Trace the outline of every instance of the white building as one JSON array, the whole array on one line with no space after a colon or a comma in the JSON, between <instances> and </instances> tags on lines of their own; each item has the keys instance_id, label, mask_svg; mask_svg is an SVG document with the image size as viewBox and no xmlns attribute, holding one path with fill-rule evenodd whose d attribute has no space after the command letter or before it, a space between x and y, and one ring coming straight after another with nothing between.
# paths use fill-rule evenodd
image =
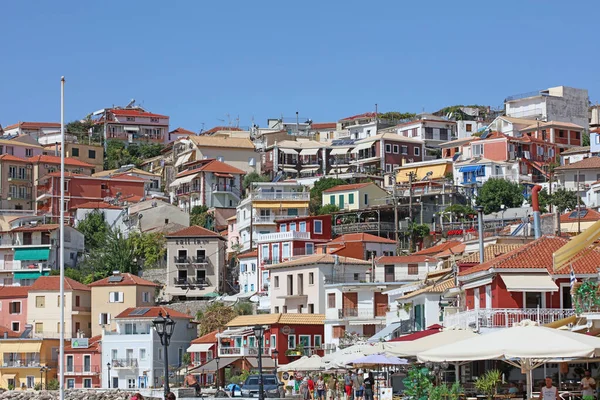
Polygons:
<instances>
[{"instance_id":1,"label":"white building","mask_svg":"<svg viewBox=\"0 0 600 400\"><path fill-rule=\"evenodd\" d=\"M426 148L431 149L438 149L441 143L447 142L456 138L456 122L451 120L446 119L430 114L420 114L414 120L397 125L389 129L394 131L398 134L407 137L425 141Z\"/></svg>"},{"instance_id":2,"label":"white building","mask_svg":"<svg viewBox=\"0 0 600 400\"><path fill-rule=\"evenodd\" d=\"M562 187L568 190L577 192L577 193L587 207L596 207L600 206L600 194L597 190L599 189L597 183L600 179L600 157L589 157L577 162L559 167L555 169L556 176Z\"/></svg>"},{"instance_id":3,"label":"white building","mask_svg":"<svg viewBox=\"0 0 600 400\"><path fill-rule=\"evenodd\" d=\"M467 120L455 120L456 126L456 138L460 140L461 139L469 138L473 136L473 134L478 132L487 126L483 121Z\"/></svg>"},{"instance_id":4,"label":"white building","mask_svg":"<svg viewBox=\"0 0 600 400\"><path fill-rule=\"evenodd\" d=\"M19 122L16 124L10 125L4 128L3 129L5 135L29 135L37 140L41 136L56 133L60 133L61 125L59 122Z\"/></svg>"},{"instance_id":5,"label":"white building","mask_svg":"<svg viewBox=\"0 0 600 400\"><path fill-rule=\"evenodd\" d=\"M525 118L534 119L539 118L546 121L552 121L570 122L582 126L587 130L589 127L589 99L587 89L580 89L563 86L559 86L543 90L510 96L505 99L505 107L506 115L510 117Z\"/></svg>"},{"instance_id":6,"label":"white building","mask_svg":"<svg viewBox=\"0 0 600 400\"><path fill-rule=\"evenodd\" d=\"M163 386L165 355L158 335L153 327L152 321L161 312L163 316L169 315L176 322L168 350L168 365L172 368L183 366L183 357L192 340L197 337L196 324L191 322L192 317L174 310L163 307L151 307L139 308L128 308L116 317L117 325L116 331L103 331L102 338L102 376L107 378L102 378L102 387L106 388L110 381L110 388L129 389L138 389ZM111 366L109 372L107 365Z\"/></svg>"},{"instance_id":7,"label":"white building","mask_svg":"<svg viewBox=\"0 0 600 400\"><path fill-rule=\"evenodd\" d=\"M582 146L580 147L574 147L566 150L560 153L561 162L560 163L562 166L567 165L575 163L581 161L586 158L593 156L591 151L590 146Z\"/></svg>"},{"instance_id":8,"label":"white building","mask_svg":"<svg viewBox=\"0 0 600 400\"><path fill-rule=\"evenodd\" d=\"M254 293L262 289L258 288L258 281L259 283L258 275L259 273L258 268L257 249L241 254L237 257L240 265L239 276L239 293ZM268 272L265 272L267 281L268 281Z\"/></svg>"}]
</instances>

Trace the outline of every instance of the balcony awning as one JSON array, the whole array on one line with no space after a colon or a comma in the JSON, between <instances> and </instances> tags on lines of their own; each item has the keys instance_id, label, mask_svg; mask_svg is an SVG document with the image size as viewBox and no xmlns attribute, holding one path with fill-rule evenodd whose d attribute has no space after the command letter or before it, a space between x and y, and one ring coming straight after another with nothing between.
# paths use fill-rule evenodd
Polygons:
<instances>
[{"instance_id":1,"label":"balcony awning","mask_svg":"<svg viewBox=\"0 0 600 400\"><path fill-rule=\"evenodd\" d=\"M308 168L302 168L301 172L303 173L312 172L319 170L319 167L310 167Z\"/></svg>"},{"instance_id":2,"label":"balcony awning","mask_svg":"<svg viewBox=\"0 0 600 400\"><path fill-rule=\"evenodd\" d=\"M285 154L296 155L298 155L298 152L296 150L287 148L279 148L279 150Z\"/></svg>"},{"instance_id":3,"label":"balcony awning","mask_svg":"<svg viewBox=\"0 0 600 400\"><path fill-rule=\"evenodd\" d=\"M193 371L200 373L209 372L215 372L217 369L217 363L215 359L214 359L202 365L194 368L189 369L189 373ZM233 363L242 357L221 357L219 361L219 369L222 369Z\"/></svg>"},{"instance_id":4,"label":"balcony awning","mask_svg":"<svg viewBox=\"0 0 600 400\"><path fill-rule=\"evenodd\" d=\"M34 279L34 280L40 277L41 276L46 276L50 273L48 271L42 272L41 272L34 270L15 270L13 271L14 275L14 279L17 280L25 280Z\"/></svg>"},{"instance_id":5,"label":"balcony awning","mask_svg":"<svg viewBox=\"0 0 600 400\"><path fill-rule=\"evenodd\" d=\"M275 364L273 359L269 356L263 356L261 362L262 360L262 368L270 369L275 367ZM249 357L246 359L250 365L254 368L258 368L258 357Z\"/></svg>"},{"instance_id":6,"label":"balcony awning","mask_svg":"<svg viewBox=\"0 0 600 400\"><path fill-rule=\"evenodd\" d=\"M298 172L296 169L292 168L283 168L284 173L285 172L296 173Z\"/></svg>"},{"instance_id":7,"label":"balcony awning","mask_svg":"<svg viewBox=\"0 0 600 400\"><path fill-rule=\"evenodd\" d=\"M174 166L177 167L184 164L190 160L192 153L191 151L190 153L188 153L183 156L178 157L177 161L176 161Z\"/></svg>"},{"instance_id":8,"label":"balcony awning","mask_svg":"<svg viewBox=\"0 0 600 400\"><path fill-rule=\"evenodd\" d=\"M349 168L347 167L343 167L345 168L334 168L332 169L332 173L343 173L347 172Z\"/></svg>"},{"instance_id":9,"label":"balcony awning","mask_svg":"<svg viewBox=\"0 0 600 400\"><path fill-rule=\"evenodd\" d=\"M263 203L257 203L253 204L253 208L258 209L275 209L279 208L283 209L292 208L307 208L309 203L308 201L302 202L280 201L279 198L277 202Z\"/></svg>"},{"instance_id":10,"label":"balcony awning","mask_svg":"<svg viewBox=\"0 0 600 400\"><path fill-rule=\"evenodd\" d=\"M376 320L372 318L368 318L364 320L349 321L349 325L353 326L368 325L386 325L386 321L384 320Z\"/></svg>"},{"instance_id":11,"label":"balcony awning","mask_svg":"<svg viewBox=\"0 0 600 400\"><path fill-rule=\"evenodd\" d=\"M173 187L177 187L181 185L186 183L190 183L194 179L196 178L198 174L193 174L191 175L176 179L168 186Z\"/></svg>"},{"instance_id":12,"label":"balcony awning","mask_svg":"<svg viewBox=\"0 0 600 400\"><path fill-rule=\"evenodd\" d=\"M133 131L137 132L139 131L139 127L137 126L133 126L127 125L129 126L124 126L124 130L127 131Z\"/></svg>"},{"instance_id":13,"label":"balcony awning","mask_svg":"<svg viewBox=\"0 0 600 400\"><path fill-rule=\"evenodd\" d=\"M449 165L451 169L451 164L440 164L442 165L421 166L417 167L405 168L400 168L396 176L396 183L402 183L409 182L409 175L411 172L414 173L414 180L419 181L426 177L431 181L438 180L444 178L448 170Z\"/></svg>"},{"instance_id":14,"label":"balcony awning","mask_svg":"<svg viewBox=\"0 0 600 400\"><path fill-rule=\"evenodd\" d=\"M28 248L26 249L15 249L14 256L14 260L48 260L49 256L50 248Z\"/></svg>"},{"instance_id":15,"label":"balcony awning","mask_svg":"<svg viewBox=\"0 0 600 400\"><path fill-rule=\"evenodd\" d=\"M515 292L555 292L559 290L556 284L552 279L549 274L545 273L540 274L538 273L514 273L508 274L500 274L500 276L504 282L508 291Z\"/></svg>"},{"instance_id":16,"label":"balcony awning","mask_svg":"<svg viewBox=\"0 0 600 400\"><path fill-rule=\"evenodd\" d=\"M399 322L395 322L386 326L373 336L368 339L367 342L371 343L376 342L386 341L390 339L392 335L397 329L401 328L401 323Z\"/></svg>"},{"instance_id":17,"label":"balcony awning","mask_svg":"<svg viewBox=\"0 0 600 400\"><path fill-rule=\"evenodd\" d=\"M223 173L215 172L214 175L219 177L232 178L233 178L233 175L232 175L228 173Z\"/></svg>"},{"instance_id":18,"label":"balcony awning","mask_svg":"<svg viewBox=\"0 0 600 400\"><path fill-rule=\"evenodd\" d=\"M361 150L363 150L371 148L374 144L374 142L369 142L367 143L363 143L356 146L351 152L353 153L357 153Z\"/></svg>"},{"instance_id":19,"label":"balcony awning","mask_svg":"<svg viewBox=\"0 0 600 400\"><path fill-rule=\"evenodd\" d=\"M577 255L583 250L594 243L600 236L600 221L598 221L576 236L553 254L553 267L554 271L558 271L570 260Z\"/></svg>"},{"instance_id":20,"label":"balcony awning","mask_svg":"<svg viewBox=\"0 0 600 400\"><path fill-rule=\"evenodd\" d=\"M303 149L300 151L300 155L306 156L313 155L317 155L320 149L318 148L310 148L308 149Z\"/></svg>"},{"instance_id":21,"label":"balcony awning","mask_svg":"<svg viewBox=\"0 0 600 400\"><path fill-rule=\"evenodd\" d=\"M493 279L493 278L489 277L491 278L482 279L475 281L466 283L466 284L461 285L461 289L465 290L483 286L487 285L492 283Z\"/></svg>"},{"instance_id":22,"label":"balcony awning","mask_svg":"<svg viewBox=\"0 0 600 400\"><path fill-rule=\"evenodd\" d=\"M477 172L481 171L484 167L483 165L473 165L471 166L465 166L460 168L459 171L459 172L463 173L470 172Z\"/></svg>"},{"instance_id":23,"label":"balcony awning","mask_svg":"<svg viewBox=\"0 0 600 400\"><path fill-rule=\"evenodd\" d=\"M334 148L330 153L330 155L343 155L347 153L350 149L348 148Z\"/></svg>"},{"instance_id":24,"label":"balcony awning","mask_svg":"<svg viewBox=\"0 0 600 400\"><path fill-rule=\"evenodd\" d=\"M206 352L210 350L215 344L216 343L195 343L197 344L193 344L185 351L189 353L202 352Z\"/></svg>"},{"instance_id":25,"label":"balcony awning","mask_svg":"<svg viewBox=\"0 0 600 400\"><path fill-rule=\"evenodd\" d=\"M18 343L13 342L9 343L4 343L0 344L0 352L5 354L8 353L39 353L42 345L41 340L37 340L29 342L26 341L22 341Z\"/></svg>"},{"instance_id":26,"label":"balcony awning","mask_svg":"<svg viewBox=\"0 0 600 400\"><path fill-rule=\"evenodd\" d=\"M2 378L6 380L11 379L15 379L17 374L9 374L3 373L2 376Z\"/></svg>"}]
</instances>

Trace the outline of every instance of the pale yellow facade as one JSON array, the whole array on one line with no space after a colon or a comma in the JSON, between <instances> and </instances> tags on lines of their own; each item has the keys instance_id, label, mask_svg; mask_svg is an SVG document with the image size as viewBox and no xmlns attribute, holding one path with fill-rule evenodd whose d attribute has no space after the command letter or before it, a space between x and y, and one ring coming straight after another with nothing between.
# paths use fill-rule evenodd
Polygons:
<instances>
[{"instance_id":1,"label":"pale yellow facade","mask_svg":"<svg viewBox=\"0 0 600 400\"><path fill-rule=\"evenodd\" d=\"M60 304L60 297L58 291L52 290L31 290L28 294L28 302L27 309L28 320L33 327L32 335L35 337L54 338L59 338ZM75 290L65 292L65 338L77 337L78 332L84 336L89 338L91 334L91 291Z\"/></svg>"},{"instance_id":2,"label":"pale yellow facade","mask_svg":"<svg viewBox=\"0 0 600 400\"><path fill-rule=\"evenodd\" d=\"M334 204L339 207L340 210L352 211L386 204L386 198L390 196L387 191L374 184L355 189L330 192L324 192L322 195L322 205Z\"/></svg>"},{"instance_id":3,"label":"pale yellow facade","mask_svg":"<svg viewBox=\"0 0 600 400\"><path fill-rule=\"evenodd\" d=\"M40 368L47 365L49 368L47 375L48 380L56 379L57 373L59 340L53 339L0 339L0 357L2 357L2 363L0 363L0 387L7 388L11 385L16 389L33 389L35 385L41 383ZM43 375L43 383L46 384L46 374Z\"/></svg>"},{"instance_id":4,"label":"pale yellow facade","mask_svg":"<svg viewBox=\"0 0 600 400\"><path fill-rule=\"evenodd\" d=\"M126 309L133 307L150 307L155 305L155 288L151 286L133 285L115 285L113 286L92 286L91 290L92 296L91 312L92 336L101 335L103 328L107 331L112 331L116 330L116 322L114 318Z\"/></svg>"}]
</instances>

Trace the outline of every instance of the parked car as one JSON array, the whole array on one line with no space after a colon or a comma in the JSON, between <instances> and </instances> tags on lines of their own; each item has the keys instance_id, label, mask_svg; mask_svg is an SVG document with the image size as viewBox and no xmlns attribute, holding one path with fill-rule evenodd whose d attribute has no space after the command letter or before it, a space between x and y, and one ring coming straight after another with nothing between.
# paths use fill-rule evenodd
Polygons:
<instances>
[{"instance_id":1,"label":"parked car","mask_svg":"<svg viewBox=\"0 0 600 400\"><path fill-rule=\"evenodd\" d=\"M263 374L263 386L265 397L270 398L280 398L280 388L284 385L280 383L276 375L272 374ZM252 375L247 378L245 382L242 386L241 391L242 396L247 398L252 397L258 397L259 391L259 375Z\"/></svg>"}]
</instances>

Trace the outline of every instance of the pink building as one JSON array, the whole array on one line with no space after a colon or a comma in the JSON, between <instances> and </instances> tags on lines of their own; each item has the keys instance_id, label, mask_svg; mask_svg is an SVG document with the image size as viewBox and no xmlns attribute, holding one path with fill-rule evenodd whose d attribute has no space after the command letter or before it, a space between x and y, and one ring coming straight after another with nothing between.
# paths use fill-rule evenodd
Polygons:
<instances>
[{"instance_id":1,"label":"pink building","mask_svg":"<svg viewBox=\"0 0 600 400\"><path fill-rule=\"evenodd\" d=\"M105 136L105 140L117 140L125 142L128 144L155 143L168 143L169 134L169 117L164 115L157 114L149 112L138 106L121 108L120 107L105 109L94 122L98 125L103 126Z\"/></svg>"},{"instance_id":2,"label":"pink building","mask_svg":"<svg viewBox=\"0 0 600 400\"><path fill-rule=\"evenodd\" d=\"M65 346L65 385L67 389L92 388L98 388L102 386L101 373L102 356L101 353L101 335L90 338L73 338L70 345Z\"/></svg>"},{"instance_id":3,"label":"pink building","mask_svg":"<svg viewBox=\"0 0 600 400\"><path fill-rule=\"evenodd\" d=\"M19 333L24 331L27 320L27 298L30 287L26 286L2 286L0 289L0 325L11 331Z\"/></svg>"}]
</instances>

